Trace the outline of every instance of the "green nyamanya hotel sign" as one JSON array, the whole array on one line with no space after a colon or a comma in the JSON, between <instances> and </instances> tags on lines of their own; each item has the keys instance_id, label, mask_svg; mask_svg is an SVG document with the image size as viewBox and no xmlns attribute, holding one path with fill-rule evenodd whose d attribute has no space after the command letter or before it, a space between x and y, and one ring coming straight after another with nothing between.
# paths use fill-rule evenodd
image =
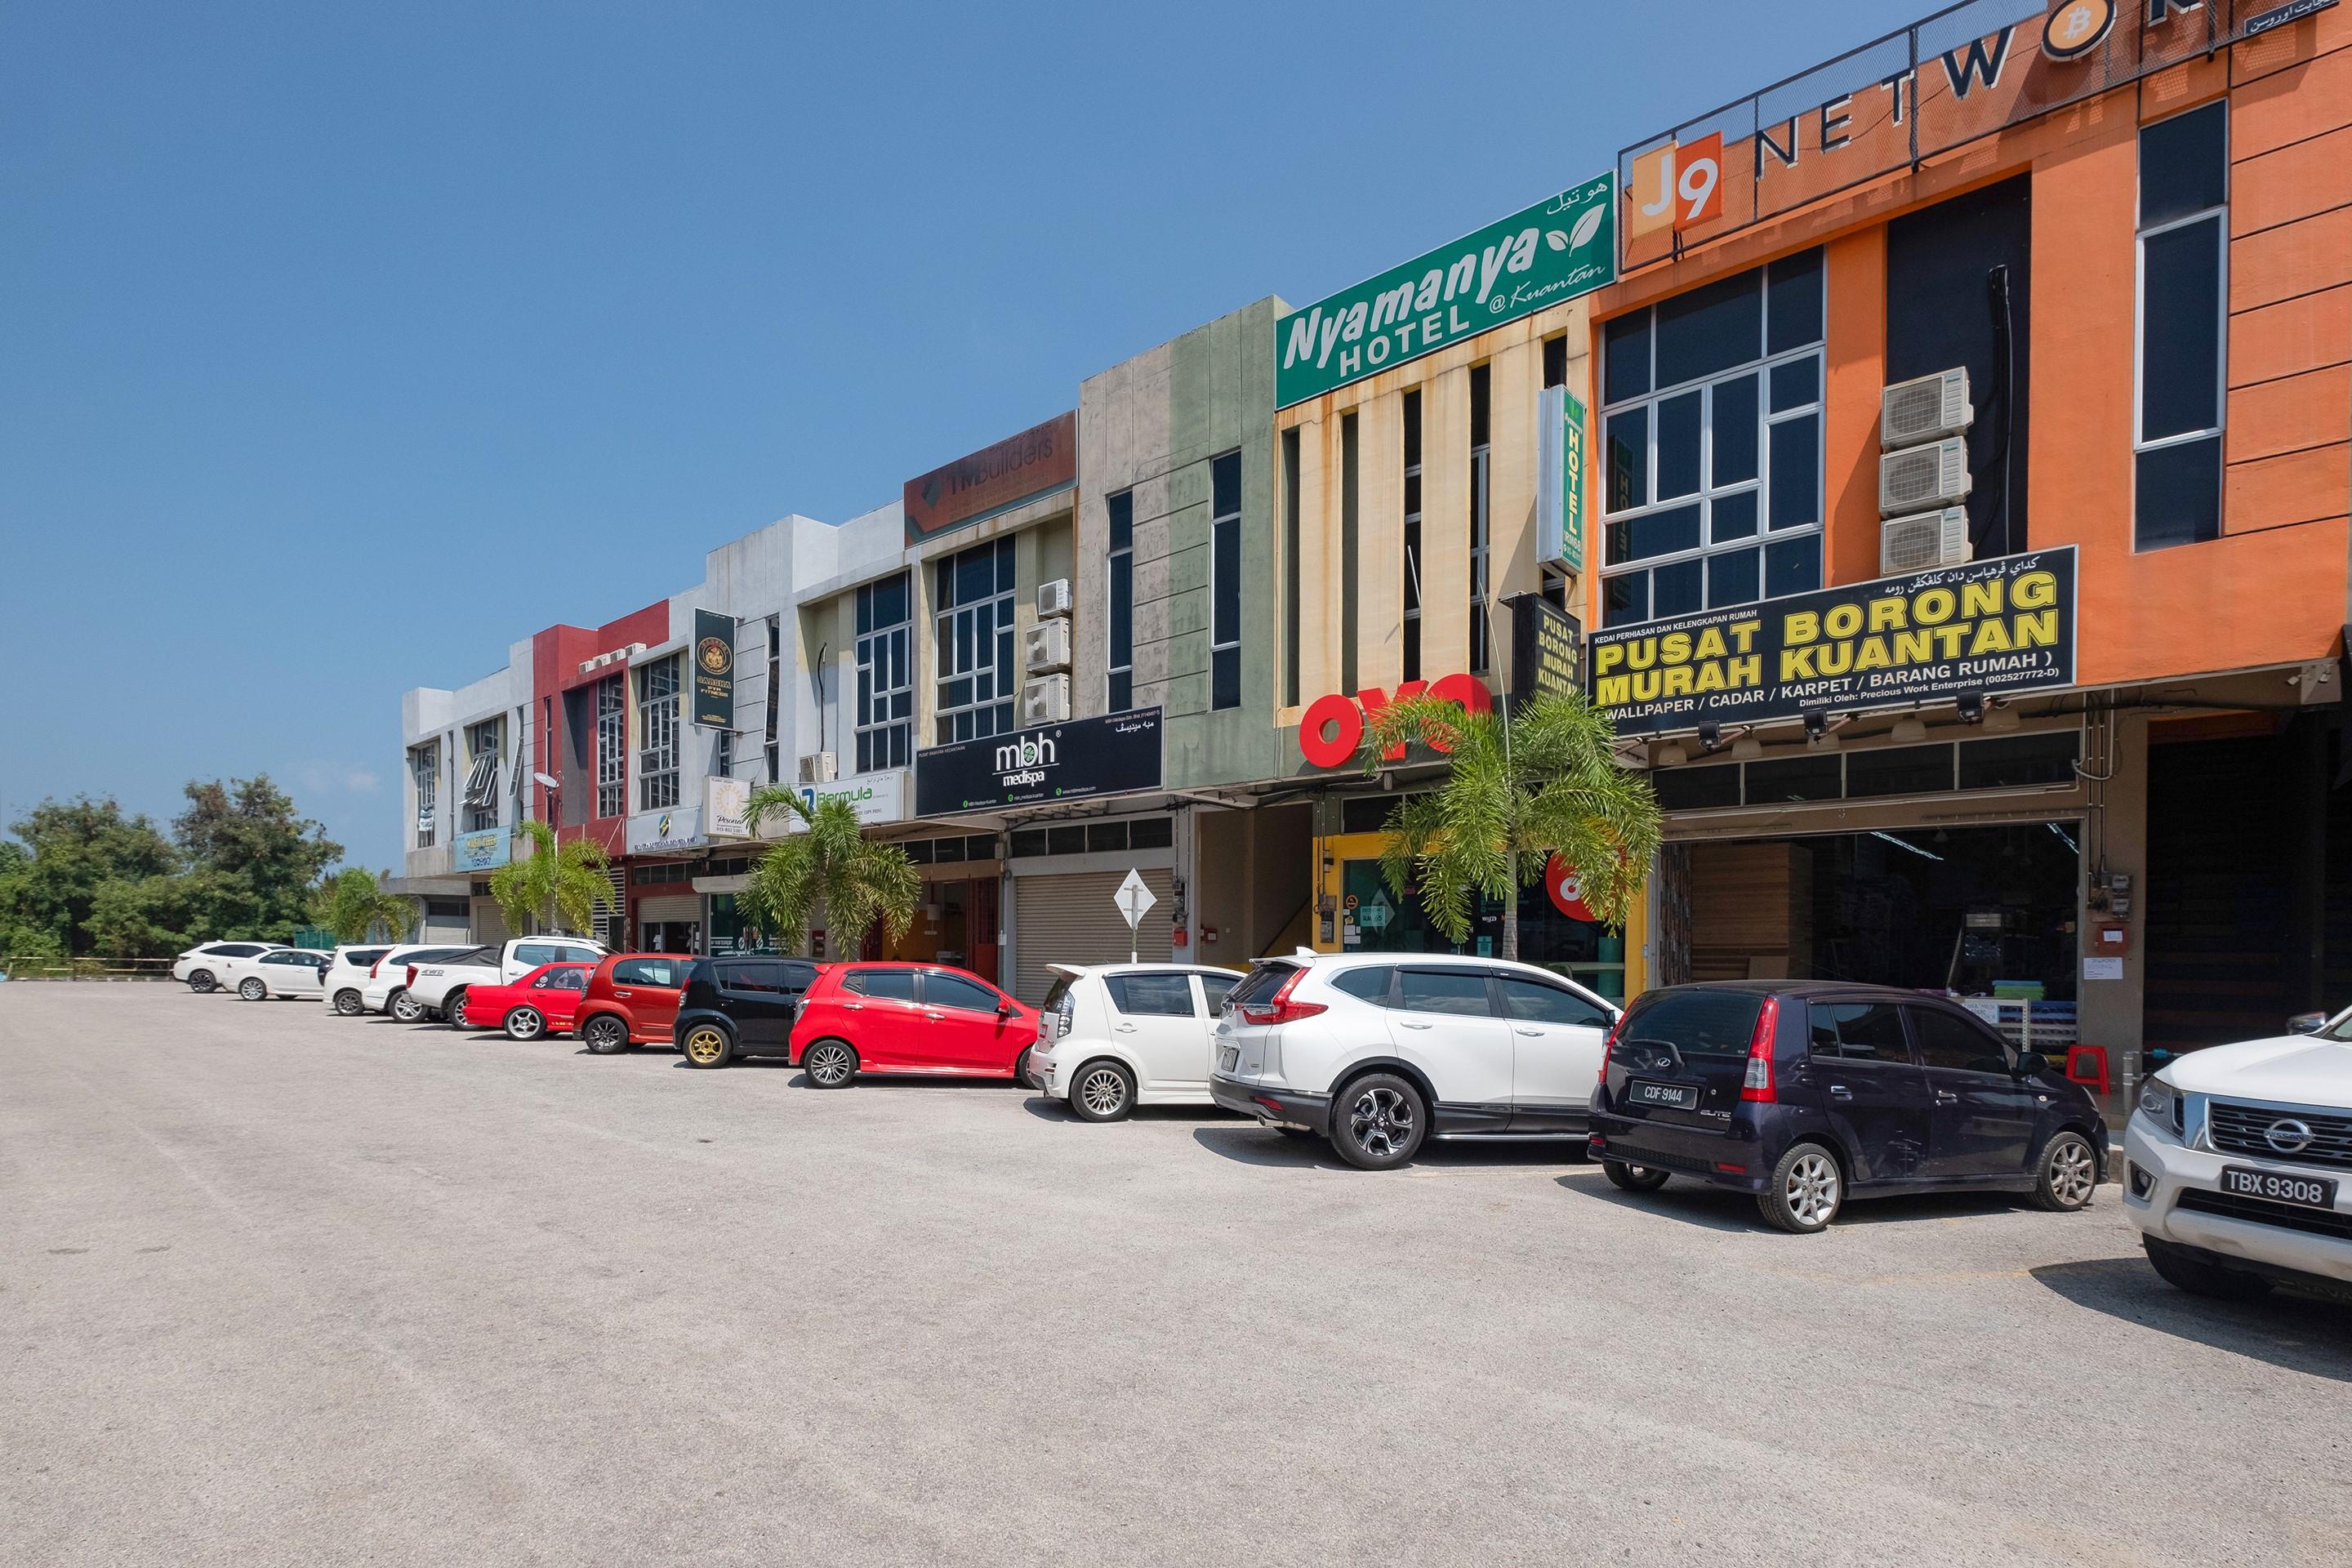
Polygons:
<instances>
[{"instance_id":1,"label":"green nyamanya hotel sign","mask_svg":"<svg viewBox=\"0 0 2352 1568\"><path fill-rule=\"evenodd\" d=\"M1577 297L1611 281L1614 276L1613 174L1604 174L1276 321L1277 407L1297 403L1538 310Z\"/></svg>"}]
</instances>

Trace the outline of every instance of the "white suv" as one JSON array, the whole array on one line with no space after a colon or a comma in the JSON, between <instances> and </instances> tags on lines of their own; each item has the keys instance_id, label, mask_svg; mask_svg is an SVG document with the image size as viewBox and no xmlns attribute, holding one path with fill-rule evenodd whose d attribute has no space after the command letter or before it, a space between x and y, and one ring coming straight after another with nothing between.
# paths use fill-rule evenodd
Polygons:
<instances>
[{"instance_id":1,"label":"white suv","mask_svg":"<svg viewBox=\"0 0 2352 1568\"><path fill-rule=\"evenodd\" d=\"M1041 1007L1038 1040L1027 1058L1027 1080L1049 1097L1066 1100L1080 1119L1101 1123L1124 1119L1137 1104L1207 1104L1213 1028L1228 993L1244 977L1239 972L1210 966L1171 964L1121 964L1085 967L1051 964L1057 978Z\"/></svg>"},{"instance_id":2,"label":"white suv","mask_svg":"<svg viewBox=\"0 0 2352 1568\"><path fill-rule=\"evenodd\" d=\"M1263 962L1229 996L1215 1036L1219 1052L1209 1087L1214 1102L1285 1129L1328 1136L1341 1157L1362 1169L1387 1169L1409 1161L1425 1139L1587 1139L1591 1101L1616 1007L1583 987L1535 965L1455 954L1317 954L1302 949L1293 958Z\"/></svg>"},{"instance_id":3,"label":"white suv","mask_svg":"<svg viewBox=\"0 0 2352 1568\"><path fill-rule=\"evenodd\" d=\"M392 951L393 943L376 943L364 945L341 945L334 950L330 965L321 977L321 996L327 1007L342 1016L357 1016L364 1010L363 994L373 966Z\"/></svg>"},{"instance_id":4,"label":"white suv","mask_svg":"<svg viewBox=\"0 0 2352 1568\"><path fill-rule=\"evenodd\" d=\"M609 953L604 944L581 936L541 935L509 939L504 943L453 952L436 962L416 963L410 984L410 1002L423 1008L426 1016L465 1026L463 1006L465 992L473 985L495 985L518 980L541 965L551 963L597 963Z\"/></svg>"},{"instance_id":5,"label":"white suv","mask_svg":"<svg viewBox=\"0 0 2352 1568\"><path fill-rule=\"evenodd\" d=\"M251 956L224 960L217 969L218 983L247 1001L260 1001L274 997L307 997L319 995L321 976L331 955L320 951L275 947Z\"/></svg>"},{"instance_id":6,"label":"white suv","mask_svg":"<svg viewBox=\"0 0 2352 1568\"><path fill-rule=\"evenodd\" d=\"M408 995L408 973L412 966L436 963L469 951L469 944L395 944L370 966L367 979L362 989L362 1011L373 1014L387 1014L404 1024L423 1021L425 1009Z\"/></svg>"},{"instance_id":7,"label":"white suv","mask_svg":"<svg viewBox=\"0 0 2352 1568\"><path fill-rule=\"evenodd\" d=\"M2147 1082L2126 1130L2125 1209L2157 1271L2175 1286L2198 1294L2241 1300L2263 1295L2277 1280L2352 1286L2352 1008L2309 1033L2200 1049L2171 1062Z\"/></svg>"},{"instance_id":8,"label":"white suv","mask_svg":"<svg viewBox=\"0 0 2352 1568\"><path fill-rule=\"evenodd\" d=\"M186 984L197 993L208 993L219 987L219 968L225 961L254 957L263 952L284 948L288 944L259 942L217 942L194 947L178 955L173 963L173 977Z\"/></svg>"}]
</instances>

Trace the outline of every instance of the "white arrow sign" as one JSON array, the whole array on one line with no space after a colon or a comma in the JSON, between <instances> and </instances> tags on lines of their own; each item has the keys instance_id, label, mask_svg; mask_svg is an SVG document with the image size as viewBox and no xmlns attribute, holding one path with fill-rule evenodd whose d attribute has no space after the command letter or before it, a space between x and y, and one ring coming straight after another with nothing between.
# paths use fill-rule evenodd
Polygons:
<instances>
[{"instance_id":1,"label":"white arrow sign","mask_svg":"<svg viewBox=\"0 0 2352 1568\"><path fill-rule=\"evenodd\" d=\"M1131 942L1130 963L1139 962L1136 934L1140 921L1158 901L1137 870L1131 868L1114 894L1114 900L1130 928Z\"/></svg>"}]
</instances>

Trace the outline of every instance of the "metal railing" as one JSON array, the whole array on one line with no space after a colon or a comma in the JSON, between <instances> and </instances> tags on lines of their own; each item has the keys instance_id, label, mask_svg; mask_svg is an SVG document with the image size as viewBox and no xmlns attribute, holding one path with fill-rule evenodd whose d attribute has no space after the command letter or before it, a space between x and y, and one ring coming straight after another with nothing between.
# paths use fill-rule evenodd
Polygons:
<instances>
[{"instance_id":1,"label":"metal railing","mask_svg":"<svg viewBox=\"0 0 2352 1568\"><path fill-rule=\"evenodd\" d=\"M0 955L0 977L11 981L80 981L149 982L172 980L173 959L121 959L43 955Z\"/></svg>"}]
</instances>

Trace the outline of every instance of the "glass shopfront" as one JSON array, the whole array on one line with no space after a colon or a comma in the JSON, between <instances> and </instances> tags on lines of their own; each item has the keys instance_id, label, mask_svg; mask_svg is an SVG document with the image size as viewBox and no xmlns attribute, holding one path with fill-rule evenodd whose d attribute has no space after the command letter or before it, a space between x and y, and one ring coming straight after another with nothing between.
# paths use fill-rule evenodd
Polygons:
<instances>
[{"instance_id":1,"label":"glass shopfront","mask_svg":"<svg viewBox=\"0 0 2352 1568\"><path fill-rule=\"evenodd\" d=\"M1431 923L1417 896L1409 891L1401 900L1388 887L1376 857L1347 858L1339 862L1339 908L1336 929L1339 951L1464 953L1496 957L1501 951L1503 911L1499 900L1481 899L1465 942L1454 942ZM1622 1001L1626 984L1623 935L1596 922L1573 919L1555 908L1542 884L1523 889L1519 903L1518 959L1568 974L1603 997Z\"/></svg>"}]
</instances>

